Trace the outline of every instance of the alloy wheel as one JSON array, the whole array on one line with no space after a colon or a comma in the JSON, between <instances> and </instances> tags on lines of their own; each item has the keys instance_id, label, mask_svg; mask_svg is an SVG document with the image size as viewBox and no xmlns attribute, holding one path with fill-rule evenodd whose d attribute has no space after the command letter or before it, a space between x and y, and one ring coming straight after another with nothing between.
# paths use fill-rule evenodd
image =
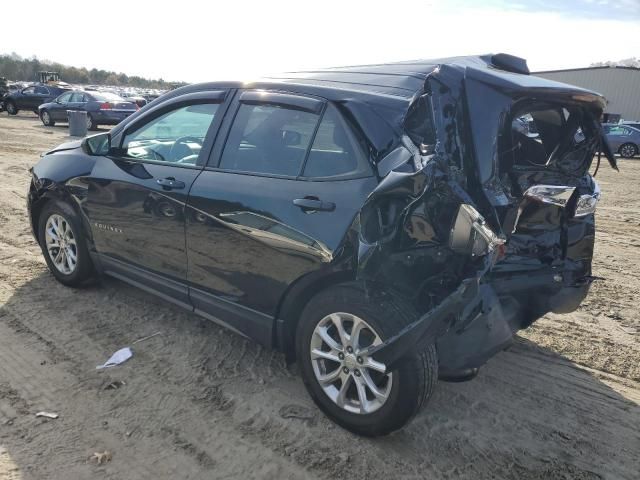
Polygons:
<instances>
[{"instance_id":1,"label":"alloy wheel","mask_svg":"<svg viewBox=\"0 0 640 480\"><path fill-rule=\"evenodd\" d=\"M8 113L13 114L15 113L16 109L15 105L13 103L9 102L8 104L7 102L6 108Z\"/></svg>"},{"instance_id":2,"label":"alloy wheel","mask_svg":"<svg viewBox=\"0 0 640 480\"><path fill-rule=\"evenodd\" d=\"M45 243L48 254L52 262L58 271L66 275L70 275L75 271L77 264L77 257L78 251L76 242L76 238L70 224L65 218L58 214L53 214L48 218L45 229Z\"/></svg>"},{"instance_id":3,"label":"alloy wheel","mask_svg":"<svg viewBox=\"0 0 640 480\"><path fill-rule=\"evenodd\" d=\"M49 125L50 123L50 116L48 112L46 111L45 110L42 114L42 118L43 122L45 125Z\"/></svg>"},{"instance_id":4,"label":"alloy wheel","mask_svg":"<svg viewBox=\"0 0 640 480\"><path fill-rule=\"evenodd\" d=\"M328 315L321 320L312 333L310 353L313 369L316 379L326 395L339 407L352 413L363 414L370 414L382 407L389 397L393 379L391 373L386 373L386 368L384 364L376 361L367 354L370 348L382 343L381 338L369 324L357 316L347 313L339 312Z\"/></svg>"},{"instance_id":5,"label":"alloy wheel","mask_svg":"<svg viewBox=\"0 0 640 480\"><path fill-rule=\"evenodd\" d=\"M627 144L622 147L620 152L623 157L627 158L631 158L636 154L636 150L634 146L632 145Z\"/></svg>"}]
</instances>

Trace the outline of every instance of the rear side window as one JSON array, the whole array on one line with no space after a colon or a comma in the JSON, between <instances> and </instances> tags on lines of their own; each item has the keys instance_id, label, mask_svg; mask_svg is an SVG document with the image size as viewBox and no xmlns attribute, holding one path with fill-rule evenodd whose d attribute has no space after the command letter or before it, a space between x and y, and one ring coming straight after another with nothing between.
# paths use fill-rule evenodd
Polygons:
<instances>
[{"instance_id":1,"label":"rear side window","mask_svg":"<svg viewBox=\"0 0 640 480\"><path fill-rule=\"evenodd\" d=\"M329 177L358 175L367 172L366 152L345 120L334 106L329 103L319 127L304 170L304 177Z\"/></svg>"},{"instance_id":2,"label":"rear side window","mask_svg":"<svg viewBox=\"0 0 640 480\"><path fill-rule=\"evenodd\" d=\"M35 89L35 92L36 94L49 95L49 90L45 87L41 86L37 86Z\"/></svg>"},{"instance_id":3,"label":"rear side window","mask_svg":"<svg viewBox=\"0 0 640 480\"><path fill-rule=\"evenodd\" d=\"M85 95L82 93L73 93L70 101L73 102L80 103L85 102Z\"/></svg>"},{"instance_id":4,"label":"rear side window","mask_svg":"<svg viewBox=\"0 0 640 480\"><path fill-rule=\"evenodd\" d=\"M423 95L415 102L410 107L405 123L405 128L408 135L416 145L421 146L435 145L436 141L436 136L433 118L433 110L431 97L427 95Z\"/></svg>"},{"instance_id":5,"label":"rear side window","mask_svg":"<svg viewBox=\"0 0 640 480\"><path fill-rule=\"evenodd\" d=\"M299 175L319 118L318 114L277 105L265 104L241 104L238 110L225 145L219 168L236 171L291 176Z\"/></svg>"},{"instance_id":6,"label":"rear side window","mask_svg":"<svg viewBox=\"0 0 640 480\"><path fill-rule=\"evenodd\" d=\"M97 101L108 102L119 102L123 101L123 98L118 95L108 92L97 92L92 94L93 99Z\"/></svg>"}]
</instances>

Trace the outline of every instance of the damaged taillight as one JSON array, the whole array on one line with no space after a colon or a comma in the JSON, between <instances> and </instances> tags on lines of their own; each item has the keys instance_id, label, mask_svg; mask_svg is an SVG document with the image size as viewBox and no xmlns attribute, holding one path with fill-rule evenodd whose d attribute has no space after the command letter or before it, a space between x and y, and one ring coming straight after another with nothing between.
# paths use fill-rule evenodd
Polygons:
<instances>
[{"instance_id":1,"label":"damaged taillight","mask_svg":"<svg viewBox=\"0 0 640 480\"><path fill-rule=\"evenodd\" d=\"M543 185L535 185L526 190L524 196L528 199L561 207L566 207L576 188L569 186ZM576 217L582 217L594 213L600 197L600 190L598 185L593 179L594 185L594 193L580 195L577 200L574 215Z\"/></svg>"},{"instance_id":2,"label":"damaged taillight","mask_svg":"<svg viewBox=\"0 0 640 480\"><path fill-rule=\"evenodd\" d=\"M530 199L538 201L542 203L550 204L562 207L566 206L576 187L549 185L535 185L526 190L524 196Z\"/></svg>"},{"instance_id":3,"label":"damaged taillight","mask_svg":"<svg viewBox=\"0 0 640 480\"><path fill-rule=\"evenodd\" d=\"M481 214L473 207L467 204L461 204L450 233L449 244L450 248L458 253L474 256L479 256L488 254L492 252L506 241L496 235L486 223Z\"/></svg>"},{"instance_id":4,"label":"damaged taillight","mask_svg":"<svg viewBox=\"0 0 640 480\"><path fill-rule=\"evenodd\" d=\"M582 217L591 214L595 213L596 208L601 195L599 186L595 180L593 180L594 184L594 193L590 195L586 194L580 196L577 201L576 206L574 217Z\"/></svg>"}]
</instances>

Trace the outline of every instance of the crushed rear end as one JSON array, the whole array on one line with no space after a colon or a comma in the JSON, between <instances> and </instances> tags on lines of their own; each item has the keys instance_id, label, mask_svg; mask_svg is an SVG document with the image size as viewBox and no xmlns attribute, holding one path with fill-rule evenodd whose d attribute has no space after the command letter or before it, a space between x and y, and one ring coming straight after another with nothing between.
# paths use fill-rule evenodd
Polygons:
<instances>
[{"instance_id":1,"label":"crushed rear end","mask_svg":"<svg viewBox=\"0 0 640 480\"><path fill-rule=\"evenodd\" d=\"M523 60L503 55L485 59L486 63L441 65L427 77L424 91L414 99L405 120L405 137L400 148L410 152L410 163L389 172L363 208L360 219L359 272L364 279L391 284L423 313L421 318L376 349L374 357L392 369L409 352L433 341L437 343L441 372L445 375L477 368L510 343L514 334L549 312L566 313L575 310L587 294L593 278L591 268L595 235L594 214L601 192L589 171L595 158L599 166L601 152L612 167L617 168L599 122L605 99L592 92L530 76Z\"/></svg>"}]
</instances>

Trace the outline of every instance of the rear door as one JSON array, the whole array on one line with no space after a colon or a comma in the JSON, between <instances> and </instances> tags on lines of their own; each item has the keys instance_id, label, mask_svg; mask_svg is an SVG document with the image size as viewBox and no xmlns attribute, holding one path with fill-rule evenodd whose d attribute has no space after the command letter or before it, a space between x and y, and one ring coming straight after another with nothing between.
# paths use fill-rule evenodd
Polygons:
<instances>
[{"instance_id":1,"label":"rear door","mask_svg":"<svg viewBox=\"0 0 640 480\"><path fill-rule=\"evenodd\" d=\"M36 108L40 105L46 102L50 99L51 95L49 88L45 86L36 86L35 89L34 105Z\"/></svg>"},{"instance_id":2,"label":"rear door","mask_svg":"<svg viewBox=\"0 0 640 480\"><path fill-rule=\"evenodd\" d=\"M189 304L186 285L187 259L185 250L184 209L190 188L208 156L227 92L221 90L186 95L163 102L132 123L112 140L113 153L97 162L89 180L89 192L85 207L93 231L95 246L108 273L133 280L185 305Z\"/></svg>"},{"instance_id":3,"label":"rear door","mask_svg":"<svg viewBox=\"0 0 640 480\"><path fill-rule=\"evenodd\" d=\"M73 92L72 96L71 96L69 104L67 106L67 110L78 111L86 111L86 107L87 99L86 95L82 92Z\"/></svg>"},{"instance_id":4,"label":"rear door","mask_svg":"<svg viewBox=\"0 0 640 480\"><path fill-rule=\"evenodd\" d=\"M232 108L235 114L228 116L208 165L194 183L190 193L186 220L189 269L190 298L196 309L203 314L225 319L228 325L267 345L271 340L271 331L278 304L290 284L305 274L327 267L333 259L357 212L377 183L373 176L363 149L354 133L335 107L320 99L282 93L246 90L240 93Z\"/></svg>"}]
</instances>

